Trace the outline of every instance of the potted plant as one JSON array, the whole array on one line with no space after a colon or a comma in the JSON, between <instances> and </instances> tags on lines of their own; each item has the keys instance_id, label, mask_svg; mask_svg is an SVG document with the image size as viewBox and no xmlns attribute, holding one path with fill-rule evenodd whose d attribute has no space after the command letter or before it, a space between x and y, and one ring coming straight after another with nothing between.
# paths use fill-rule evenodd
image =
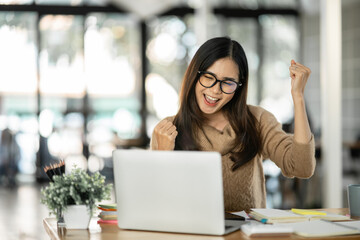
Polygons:
<instances>
[{"instance_id":1,"label":"potted plant","mask_svg":"<svg viewBox=\"0 0 360 240\"><path fill-rule=\"evenodd\" d=\"M112 187L112 184L105 184L105 177L98 173L90 175L84 170L76 167L68 174L54 175L52 178L52 182L46 187L41 189L41 203L45 204L49 209L51 214L55 214L58 219L61 217L61 213L63 213L66 228L81 229L87 229L97 202L110 199L110 195Z\"/></svg>"}]
</instances>

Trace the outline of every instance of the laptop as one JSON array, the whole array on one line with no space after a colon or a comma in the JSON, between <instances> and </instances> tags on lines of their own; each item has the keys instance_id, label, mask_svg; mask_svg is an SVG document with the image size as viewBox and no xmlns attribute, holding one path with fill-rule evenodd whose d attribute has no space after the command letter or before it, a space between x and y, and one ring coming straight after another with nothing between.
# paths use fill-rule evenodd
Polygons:
<instances>
[{"instance_id":1,"label":"laptop","mask_svg":"<svg viewBox=\"0 0 360 240\"><path fill-rule=\"evenodd\" d=\"M214 235L224 235L239 229L241 224L234 224L225 227L221 155L216 152L186 151L172 151L126 150L120 149L113 152L115 191L117 205L118 227L124 229L169 232Z\"/></svg>"}]
</instances>

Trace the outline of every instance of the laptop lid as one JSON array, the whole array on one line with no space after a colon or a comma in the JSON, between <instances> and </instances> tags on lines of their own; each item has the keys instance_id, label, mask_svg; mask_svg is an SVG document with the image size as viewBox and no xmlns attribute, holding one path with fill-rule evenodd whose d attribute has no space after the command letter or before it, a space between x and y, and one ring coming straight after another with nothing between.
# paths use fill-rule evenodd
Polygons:
<instances>
[{"instance_id":1,"label":"laptop lid","mask_svg":"<svg viewBox=\"0 0 360 240\"><path fill-rule=\"evenodd\" d=\"M223 198L222 171L221 158L220 154L216 152L186 151L161 151L139 150L115 150L113 153L115 188L117 204L118 226L123 229L175 232L217 235L222 235L228 232L225 228ZM232 231L237 229L228 229Z\"/></svg>"}]
</instances>

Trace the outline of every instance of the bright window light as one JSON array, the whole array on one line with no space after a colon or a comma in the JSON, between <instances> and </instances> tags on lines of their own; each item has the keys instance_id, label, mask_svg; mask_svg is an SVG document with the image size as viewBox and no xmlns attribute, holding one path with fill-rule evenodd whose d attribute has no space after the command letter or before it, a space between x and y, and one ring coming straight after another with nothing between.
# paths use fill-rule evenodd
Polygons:
<instances>
[{"instance_id":1,"label":"bright window light","mask_svg":"<svg viewBox=\"0 0 360 240\"><path fill-rule=\"evenodd\" d=\"M152 73L147 76L146 81L146 90L149 95L149 101L152 101L151 105L152 104L158 118L162 119L166 117L175 115L178 109L178 95L174 88L161 76L157 74Z\"/></svg>"}]
</instances>

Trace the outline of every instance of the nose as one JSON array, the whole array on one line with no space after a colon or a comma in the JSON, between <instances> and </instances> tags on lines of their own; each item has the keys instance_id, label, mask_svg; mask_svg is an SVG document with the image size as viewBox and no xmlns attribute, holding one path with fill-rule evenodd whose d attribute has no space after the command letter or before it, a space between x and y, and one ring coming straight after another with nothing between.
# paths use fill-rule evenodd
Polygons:
<instances>
[{"instance_id":1,"label":"nose","mask_svg":"<svg viewBox=\"0 0 360 240\"><path fill-rule=\"evenodd\" d=\"M210 90L215 94L221 94L221 90L220 86L221 82L219 81L217 82L216 83L213 87L210 88Z\"/></svg>"}]
</instances>

